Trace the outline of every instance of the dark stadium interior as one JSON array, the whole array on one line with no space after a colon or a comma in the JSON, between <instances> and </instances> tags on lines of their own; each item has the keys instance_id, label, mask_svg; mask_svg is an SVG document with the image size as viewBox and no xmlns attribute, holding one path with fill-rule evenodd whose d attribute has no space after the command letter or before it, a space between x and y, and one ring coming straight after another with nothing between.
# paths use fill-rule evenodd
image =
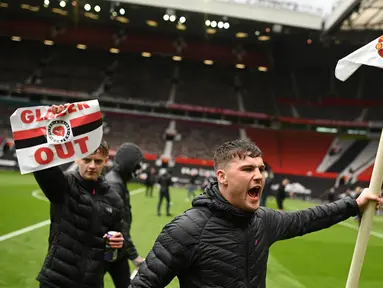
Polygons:
<instances>
[{"instance_id":1,"label":"dark stadium interior","mask_svg":"<svg viewBox=\"0 0 383 288\"><path fill-rule=\"evenodd\" d=\"M32 8L21 9L23 2L18 0L9 4L0 25L0 78L3 109L1 124L3 135L11 136L8 116L17 105L7 108L9 96L33 103L73 102L72 96L84 99L97 98L107 111L104 120L109 126L107 138L115 148L121 141L130 140L139 144L146 153L162 155L166 143L164 133L169 125L169 120L175 120L176 133L180 134L180 139L175 140L171 153L172 157L185 157L212 160L214 147L223 141L247 135L262 147L266 158L274 168L282 173L314 173L334 138L343 133L376 133L368 121L382 121L379 79L381 72L371 67L361 67L346 83L335 79L334 71L337 61L360 46L362 38L349 37L348 32L341 32L335 37L324 37L316 30L285 26L282 33L272 30L267 23L234 18L230 18L230 25L246 36L235 36L229 28L210 34L205 24L206 19L224 19L217 15L208 15L187 11L178 11L187 18L187 29L182 31L179 24L163 20L163 11L159 8L126 3L122 4L102 3L100 13L81 13L73 3L67 10L54 3L55 11L40 6L38 13L31 12ZM308 154L300 160L294 160L299 150ZM41 1L29 1L30 7L37 7ZM128 13L123 16L118 11L123 6ZM130 117L122 117L114 112L127 113Z\"/></svg>"}]
</instances>

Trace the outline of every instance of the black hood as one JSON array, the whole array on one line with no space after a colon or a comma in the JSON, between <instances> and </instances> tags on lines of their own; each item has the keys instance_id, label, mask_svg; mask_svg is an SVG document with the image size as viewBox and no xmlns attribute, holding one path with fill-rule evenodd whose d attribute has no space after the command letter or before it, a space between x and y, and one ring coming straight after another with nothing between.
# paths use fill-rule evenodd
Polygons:
<instances>
[{"instance_id":1,"label":"black hood","mask_svg":"<svg viewBox=\"0 0 383 288\"><path fill-rule=\"evenodd\" d=\"M138 146L132 143L123 143L119 148L116 153L114 160L114 164L113 169L118 172L121 177L126 181L129 181L134 175L140 163L144 158L143 154Z\"/></svg>"},{"instance_id":2,"label":"black hood","mask_svg":"<svg viewBox=\"0 0 383 288\"><path fill-rule=\"evenodd\" d=\"M212 210L217 210L223 212L228 215L241 218L247 218L245 219L251 218L254 214L254 212L247 212L233 206L223 197L219 190L218 182L212 182L207 185L204 190L204 193L194 199L192 203L192 207L203 206L207 207Z\"/></svg>"}]
</instances>

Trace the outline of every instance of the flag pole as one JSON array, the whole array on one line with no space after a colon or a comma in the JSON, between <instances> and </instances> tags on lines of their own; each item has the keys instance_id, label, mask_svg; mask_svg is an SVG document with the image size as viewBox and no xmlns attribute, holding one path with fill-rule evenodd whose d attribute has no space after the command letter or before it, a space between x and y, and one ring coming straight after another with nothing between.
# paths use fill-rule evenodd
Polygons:
<instances>
[{"instance_id":1,"label":"flag pole","mask_svg":"<svg viewBox=\"0 0 383 288\"><path fill-rule=\"evenodd\" d=\"M376 202L370 202L364 212L359 230L357 239L351 264L346 285L346 288L358 288L358 284L367 248L372 225L373 218L375 214ZM369 187L369 191L375 195L379 195L379 194L383 180L383 130L382 130L377 152Z\"/></svg>"}]
</instances>

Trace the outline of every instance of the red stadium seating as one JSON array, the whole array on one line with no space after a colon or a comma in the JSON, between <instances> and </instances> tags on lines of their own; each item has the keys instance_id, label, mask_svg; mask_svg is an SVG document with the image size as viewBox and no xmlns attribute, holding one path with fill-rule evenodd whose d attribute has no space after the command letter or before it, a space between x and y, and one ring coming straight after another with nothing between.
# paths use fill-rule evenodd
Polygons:
<instances>
[{"instance_id":1,"label":"red stadium seating","mask_svg":"<svg viewBox=\"0 0 383 288\"><path fill-rule=\"evenodd\" d=\"M315 173L317 167L323 158L334 137L332 134L325 134L308 131L288 131L284 130L280 131L261 129L247 129L247 136L251 139L260 147L263 152L265 161L276 171L282 171L287 174L306 174L309 172Z\"/></svg>"}]
</instances>

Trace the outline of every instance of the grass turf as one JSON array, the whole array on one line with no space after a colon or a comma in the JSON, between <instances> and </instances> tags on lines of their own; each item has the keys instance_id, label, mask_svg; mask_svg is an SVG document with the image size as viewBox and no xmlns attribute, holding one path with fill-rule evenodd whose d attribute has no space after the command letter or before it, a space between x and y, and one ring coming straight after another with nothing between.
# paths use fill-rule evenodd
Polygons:
<instances>
[{"instance_id":1,"label":"grass turf","mask_svg":"<svg viewBox=\"0 0 383 288\"><path fill-rule=\"evenodd\" d=\"M338 224L329 229L293 239L279 242L271 247L268 267L267 288L325 288L344 287L357 235L356 223L352 218L345 222L347 226ZM49 219L49 204L39 191L33 176L10 172L0 172L0 179L0 236ZM19 287L37 287L36 276L40 269L47 251L48 225L0 242L0 287L14 288ZM133 210L133 225L131 233L135 244L141 256L145 257L163 226L170 221L170 217L156 215L157 191L154 191L154 198L147 198L143 192L134 193L131 198ZM371 236L364 264L359 287L365 288L382 287L382 282L380 270L383 257L383 217L375 217L373 227L377 235ZM173 215L179 214L190 207L190 202L185 200L187 193L185 189L173 188L170 193L172 202L171 211ZM285 204L288 210L302 209L312 206L312 203L288 199ZM114 287L108 274L105 287ZM137 184L131 184L129 190L133 191L141 187ZM272 209L276 207L275 202L271 198L268 203ZM168 287L178 287L177 278Z\"/></svg>"}]
</instances>

